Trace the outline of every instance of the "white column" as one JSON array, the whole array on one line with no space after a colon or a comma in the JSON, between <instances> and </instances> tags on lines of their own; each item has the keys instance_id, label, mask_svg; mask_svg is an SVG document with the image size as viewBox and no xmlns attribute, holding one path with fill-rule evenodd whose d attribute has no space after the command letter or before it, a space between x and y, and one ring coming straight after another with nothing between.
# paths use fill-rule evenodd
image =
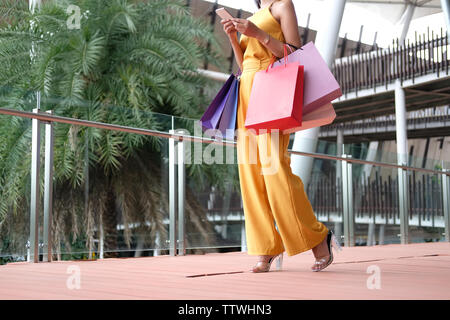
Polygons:
<instances>
[{"instance_id":1,"label":"white column","mask_svg":"<svg viewBox=\"0 0 450 320\"><path fill-rule=\"evenodd\" d=\"M341 127L337 129L337 139L336 152L336 156L341 157L344 151L343 149L344 139L344 129L345 128ZM336 179L335 183L337 188L341 188L342 184L342 166L341 161L336 161ZM334 226L334 233L340 243L342 236L342 222L335 221ZM336 197L336 207L339 208L341 207L342 197Z\"/></svg>"},{"instance_id":2,"label":"white column","mask_svg":"<svg viewBox=\"0 0 450 320\"><path fill-rule=\"evenodd\" d=\"M400 37L400 43L404 43L403 42L406 38L406 36L408 32L410 24L411 21L414 13L415 7L415 5L411 4L409 4L406 9L401 19L405 21L404 22L402 30Z\"/></svg>"},{"instance_id":3,"label":"white column","mask_svg":"<svg viewBox=\"0 0 450 320\"><path fill-rule=\"evenodd\" d=\"M153 252L153 256L160 256L161 254L161 249L160 251L161 245L161 237L160 232L161 231L157 230L155 236L155 248Z\"/></svg>"},{"instance_id":4,"label":"white column","mask_svg":"<svg viewBox=\"0 0 450 320\"><path fill-rule=\"evenodd\" d=\"M398 164L407 164L408 162L407 156L408 156L407 130L406 123L406 111L405 92L401 85L400 80L396 80L395 85L395 105L396 127L396 132L397 154Z\"/></svg>"},{"instance_id":5,"label":"white column","mask_svg":"<svg viewBox=\"0 0 450 320\"><path fill-rule=\"evenodd\" d=\"M375 223L371 222L370 224L369 222L368 229L367 242L367 246L372 246L376 244L375 237Z\"/></svg>"},{"instance_id":6,"label":"white column","mask_svg":"<svg viewBox=\"0 0 450 320\"><path fill-rule=\"evenodd\" d=\"M379 240L378 244L381 245L385 244L384 243L384 240L385 226L386 225L382 224L379 227Z\"/></svg>"},{"instance_id":7,"label":"white column","mask_svg":"<svg viewBox=\"0 0 450 320\"><path fill-rule=\"evenodd\" d=\"M344 139L343 128L338 128L337 131L337 139L336 152L336 156L341 157L344 151L343 149ZM342 169L339 161L336 162L338 162L336 166L336 178L339 179L339 182L337 180L337 184L342 182Z\"/></svg>"},{"instance_id":8,"label":"white column","mask_svg":"<svg viewBox=\"0 0 450 320\"><path fill-rule=\"evenodd\" d=\"M337 129L337 156L341 156L342 155L344 150L343 151L344 137L344 129L345 128L341 127Z\"/></svg>"},{"instance_id":9,"label":"white column","mask_svg":"<svg viewBox=\"0 0 450 320\"><path fill-rule=\"evenodd\" d=\"M315 45L328 65L330 66L334 60L339 35L339 31L344 11L346 0L328 0L324 2L323 8L327 8L328 12L324 19L325 22L318 32L315 41ZM315 152L320 128L313 128L307 130L296 132L292 149L296 151L311 152ZM292 172L301 178L306 189L310 179L313 162L313 158L295 155L291 155L291 164Z\"/></svg>"},{"instance_id":10,"label":"white column","mask_svg":"<svg viewBox=\"0 0 450 320\"><path fill-rule=\"evenodd\" d=\"M396 126L397 161L398 164L403 165L408 165L408 151L407 130L406 107L405 92L401 85L401 81L398 78L395 82L395 104ZM409 211L407 187L407 179L404 170L398 169L398 186L399 202L401 243L405 244L409 242L408 227L409 221L408 217ZM415 7L413 4L409 4L403 16L404 18L404 23L399 41L401 45L403 45L411 22Z\"/></svg>"},{"instance_id":11,"label":"white column","mask_svg":"<svg viewBox=\"0 0 450 320\"><path fill-rule=\"evenodd\" d=\"M98 237L99 237L98 247L98 251L99 259L104 259L104 235L103 222L103 218L102 213L100 213L99 218L99 233Z\"/></svg>"},{"instance_id":12,"label":"white column","mask_svg":"<svg viewBox=\"0 0 450 320\"><path fill-rule=\"evenodd\" d=\"M344 151L343 149L344 139L343 127L337 129L337 137L336 156L341 157ZM336 185L337 189L341 188L342 184L342 166L341 161L336 161ZM335 224L335 235L340 239L341 234L337 235L336 230L341 230L340 227L341 222L336 221ZM337 208L341 208L341 205L342 201L341 197L336 197L336 204Z\"/></svg>"},{"instance_id":13,"label":"white column","mask_svg":"<svg viewBox=\"0 0 450 320\"><path fill-rule=\"evenodd\" d=\"M377 141L371 141L369 144L366 159L368 161L375 161L377 153L379 142ZM370 177L372 168L374 166L367 164L363 166L363 171L364 173L361 178L361 182L365 184L364 178L367 179Z\"/></svg>"},{"instance_id":14,"label":"white column","mask_svg":"<svg viewBox=\"0 0 450 320\"><path fill-rule=\"evenodd\" d=\"M29 0L29 9L33 14L35 10L35 8L36 8L40 6L42 1L40 0Z\"/></svg>"},{"instance_id":15,"label":"white column","mask_svg":"<svg viewBox=\"0 0 450 320\"><path fill-rule=\"evenodd\" d=\"M450 37L450 0L441 0L441 6L444 13L446 23L447 27L447 33Z\"/></svg>"},{"instance_id":16,"label":"white column","mask_svg":"<svg viewBox=\"0 0 450 320\"><path fill-rule=\"evenodd\" d=\"M406 108L405 93L403 88L399 79L395 80L395 104L396 126L396 140L397 146L398 164L402 164L407 163L408 150L407 139L406 112ZM407 35L414 11L416 5L409 4L402 18L404 17L404 23L399 41L402 45Z\"/></svg>"},{"instance_id":17,"label":"white column","mask_svg":"<svg viewBox=\"0 0 450 320\"><path fill-rule=\"evenodd\" d=\"M241 222L241 252L247 252L247 248L246 237L245 223L243 219Z\"/></svg>"}]
</instances>

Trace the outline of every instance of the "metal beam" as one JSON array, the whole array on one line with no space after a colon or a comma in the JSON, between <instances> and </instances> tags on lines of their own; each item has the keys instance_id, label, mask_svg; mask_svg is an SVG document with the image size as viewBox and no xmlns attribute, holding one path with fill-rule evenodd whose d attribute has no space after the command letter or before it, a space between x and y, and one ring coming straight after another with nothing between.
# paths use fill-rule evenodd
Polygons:
<instances>
[{"instance_id":1,"label":"metal beam","mask_svg":"<svg viewBox=\"0 0 450 320\"><path fill-rule=\"evenodd\" d=\"M389 5L400 5L404 6L405 5L405 1L378 1L374 0L370 1L358 0L346 0L350 3L372 4ZM434 5L419 4L416 6L419 6L423 8L436 8L436 9L440 8L440 6ZM431 1L426 0L425 2L427 3Z\"/></svg>"},{"instance_id":2,"label":"metal beam","mask_svg":"<svg viewBox=\"0 0 450 320\"><path fill-rule=\"evenodd\" d=\"M437 92L433 91L428 91L416 89L408 88L404 88L405 91L413 92L417 93L421 95L429 95L433 96L437 95L445 98L449 98L450 101L450 94L446 93ZM410 98L412 96L407 96L407 98Z\"/></svg>"},{"instance_id":3,"label":"metal beam","mask_svg":"<svg viewBox=\"0 0 450 320\"><path fill-rule=\"evenodd\" d=\"M394 97L395 88L392 90L381 92L375 96L384 97L378 100L374 100L374 95L353 98L350 100L339 101L334 103L333 104L337 112L342 111L357 109L363 107L373 106L385 103L394 102L395 96ZM405 97L408 99L410 99L422 96L427 92L432 93L436 95L448 95L448 93L444 92L450 90L450 87L446 86L431 90L432 91L426 91L419 88L425 87L430 83L424 83L413 87L409 87L403 86L404 90L412 91L421 91L416 93L410 94ZM438 82L446 84L449 79L445 79L446 81Z\"/></svg>"},{"instance_id":4,"label":"metal beam","mask_svg":"<svg viewBox=\"0 0 450 320\"><path fill-rule=\"evenodd\" d=\"M337 115L335 121L337 123L345 121L344 119L355 119L360 120L362 115L369 115L365 118L377 117L376 116L386 115L386 111L394 110L395 106L394 105L383 108L377 108L375 113L373 111L370 113L365 111L359 112L354 112L350 114L340 115L338 108L336 111ZM420 106L423 106L428 103L440 103L445 104L447 100L442 100L445 98L438 98L426 101L421 101L413 103L408 103L408 112L413 111L420 109ZM431 106L427 105L423 108L428 108ZM408 98L410 97L412 96L408 96ZM392 114L392 112L388 114Z\"/></svg>"}]
</instances>

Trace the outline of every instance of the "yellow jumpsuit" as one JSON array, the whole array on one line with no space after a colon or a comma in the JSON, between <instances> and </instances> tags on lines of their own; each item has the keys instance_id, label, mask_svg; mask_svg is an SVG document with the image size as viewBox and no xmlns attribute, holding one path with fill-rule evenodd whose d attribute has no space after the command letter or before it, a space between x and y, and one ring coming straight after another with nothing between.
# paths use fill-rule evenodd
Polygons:
<instances>
[{"instance_id":1,"label":"yellow jumpsuit","mask_svg":"<svg viewBox=\"0 0 450 320\"><path fill-rule=\"evenodd\" d=\"M278 137L271 132L259 135L252 135L244 126L245 118L254 76L256 72L267 68L273 55L267 48L256 39L241 35L240 40L240 47L244 53L243 60L243 68L240 82L237 115L237 152L241 194L243 203L248 254L255 255L275 255L285 251L290 256L309 250L322 242L328 232L326 226L317 220L306 194L302 180L296 175L292 173L290 165L290 157L287 151L290 135L279 133L279 146L270 150L271 142ZM269 6L258 11L249 18L255 25L280 41L285 41L280 24L272 15ZM270 167L277 169L263 172L263 168ZM265 160L267 156L271 157L271 165Z\"/></svg>"}]
</instances>

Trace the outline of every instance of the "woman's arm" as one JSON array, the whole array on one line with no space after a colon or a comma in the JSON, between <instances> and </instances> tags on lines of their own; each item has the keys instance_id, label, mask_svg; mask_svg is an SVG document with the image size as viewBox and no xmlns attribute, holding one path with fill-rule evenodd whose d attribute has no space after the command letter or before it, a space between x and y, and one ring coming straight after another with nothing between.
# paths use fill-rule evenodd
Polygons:
<instances>
[{"instance_id":1,"label":"woman's arm","mask_svg":"<svg viewBox=\"0 0 450 320\"><path fill-rule=\"evenodd\" d=\"M272 7L272 14L275 18L279 18L284 37L287 44L291 44L299 48L301 44L300 36L298 30L297 18L295 12L294 6L291 0L282 0L276 2ZM277 57L284 57L284 43L272 37L267 33L259 28L249 20L233 18L232 20L237 31L250 37L253 37L257 39L265 46Z\"/></svg>"},{"instance_id":2,"label":"woman's arm","mask_svg":"<svg viewBox=\"0 0 450 320\"><path fill-rule=\"evenodd\" d=\"M231 45L234 52L234 55L237 63L241 71L243 70L243 65L242 67L243 59L243 53L238 40L237 38L237 34L235 34L230 40Z\"/></svg>"},{"instance_id":3,"label":"woman's arm","mask_svg":"<svg viewBox=\"0 0 450 320\"><path fill-rule=\"evenodd\" d=\"M241 71L243 69L242 65L243 59L243 53L238 40L237 37L237 31L234 26L233 22L231 20L225 19L227 20L220 20L223 25L224 30L226 33L229 39L231 45L234 52L234 56Z\"/></svg>"}]
</instances>

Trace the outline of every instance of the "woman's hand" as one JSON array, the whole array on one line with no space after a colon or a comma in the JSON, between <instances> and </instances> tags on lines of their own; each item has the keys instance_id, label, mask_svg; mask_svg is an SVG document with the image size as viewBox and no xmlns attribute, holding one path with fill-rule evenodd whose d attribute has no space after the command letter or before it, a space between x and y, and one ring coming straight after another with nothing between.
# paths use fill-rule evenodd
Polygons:
<instances>
[{"instance_id":1,"label":"woman's hand","mask_svg":"<svg viewBox=\"0 0 450 320\"><path fill-rule=\"evenodd\" d=\"M242 34L247 35L245 36L257 38L261 33L262 30L257 27L254 23L249 20L245 19L233 18L231 20L233 24L235 29Z\"/></svg>"},{"instance_id":2,"label":"woman's hand","mask_svg":"<svg viewBox=\"0 0 450 320\"><path fill-rule=\"evenodd\" d=\"M233 23L230 19L223 19L220 21L223 25L223 29L230 39L233 38L237 38L237 31Z\"/></svg>"},{"instance_id":3,"label":"woman's hand","mask_svg":"<svg viewBox=\"0 0 450 320\"><path fill-rule=\"evenodd\" d=\"M243 54L242 47L241 49L240 44L237 38L237 31L235 27L235 25L231 19L223 19L220 21L223 25L223 28L225 33L227 34L232 47L233 48L234 56L239 67L242 71Z\"/></svg>"}]
</instances>

